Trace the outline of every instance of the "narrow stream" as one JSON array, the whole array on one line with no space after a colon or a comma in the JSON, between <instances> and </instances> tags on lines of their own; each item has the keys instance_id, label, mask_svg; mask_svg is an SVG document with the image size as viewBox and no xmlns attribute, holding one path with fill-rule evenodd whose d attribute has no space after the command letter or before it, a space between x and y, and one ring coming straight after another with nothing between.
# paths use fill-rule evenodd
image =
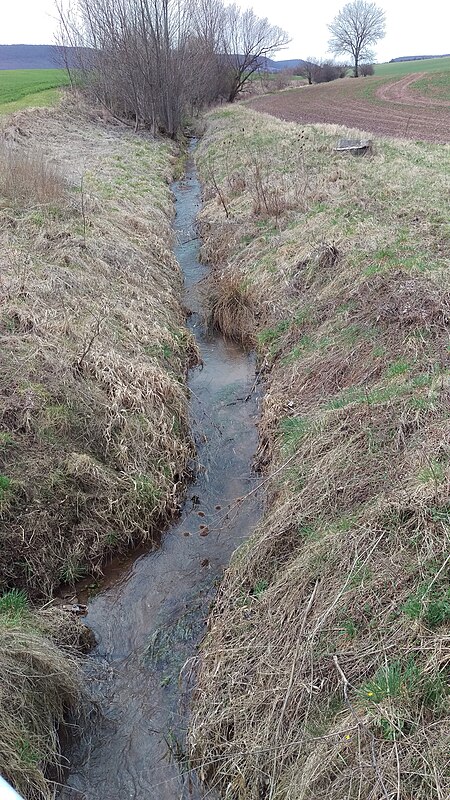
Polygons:
<instances>
[{"instance_id":1,"label":"narrow stream","mask_svg":"<svg viewBox=\"0 0 450 800\"><path fill-rule=\"evenodd\" d=\"M188 487L187 498L179 521L163 535L159 548L138 557L127 565L113 583L90 601L86 622L93 630L98 643L86 667L86 678L97 708L83 727L80 744L69 754L71 765L65 786L60 793L61 800L199 800L203 795L193 776L188 773L182 759L188 712L189 687L192 682L198 643L204 633L206 616L218 581L235 548L246 538L260 516L260 500L257 493L227 515L236 498L248 493L258 482L251 465L257 444L257 397L251 391L254 380L254 358L220 336L207 336L201 322L201 296L198 283L208 270L199 263L195 223L200 204L200 188L192 156L183 179L172 186L176 201L175 229L178 243L175 252L185 276L185 304L192 312L189 322L201 349L203 367L190 371L191 421L197 446L198 472L196 482Z\"/></svg>"}]
</instances>

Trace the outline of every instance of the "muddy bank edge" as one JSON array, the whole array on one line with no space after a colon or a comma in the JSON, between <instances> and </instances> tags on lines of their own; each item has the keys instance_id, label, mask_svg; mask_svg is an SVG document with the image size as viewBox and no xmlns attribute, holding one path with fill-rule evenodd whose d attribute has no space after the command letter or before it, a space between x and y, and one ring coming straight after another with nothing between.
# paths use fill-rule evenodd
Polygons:
<instances>
[{"instance_id":1,"label":"muddy bank edge","mask_svg":"<svg viewBox=\"0 0 450 800\"><path fill-rule=\"evenodd\" d=\"M448 571L450 507L448 328L450 316L449 279L449 147L378 139L371 157L351 158L333 152L338 137L358 134L332 126L297 126L239 107L214 111L197 156L206 202L201 217L205 257L215 269L210 289L210 322L237 338L256 344L266 385L260 432L260 464L271 477L265 518L248 543L236 552L219 591L201 653L199 683L190 731L191 759L207 783L218 786L228 800L397 797L442 798L449 790L445 769L448 740Z\"/></svg>"}]
</instances>

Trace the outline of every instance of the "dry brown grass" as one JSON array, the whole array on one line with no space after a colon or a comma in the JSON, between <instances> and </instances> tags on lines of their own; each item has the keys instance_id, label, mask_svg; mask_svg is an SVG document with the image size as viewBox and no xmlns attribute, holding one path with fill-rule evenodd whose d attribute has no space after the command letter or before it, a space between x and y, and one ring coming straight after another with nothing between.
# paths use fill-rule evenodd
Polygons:
<instances>
[{"instance_id":1,"label":"dry brown grass","mask_svg":"<svg viewBox=\"0 0 450 800\"><path fill-rule=\"evenodd\" d=\"M0 180L0 481L0 533L3 555L0 565L0 583L4 586L20 585L37 594L47 593L59 582L72 582L101 567L108 555L157 536L162 526L177 510L182 490L186 460L192 452L187 417L187 397L183 381L189 360L196 357L196 347L186 330L180 302L181 274L170 248L172 201L167 183L175 155L168 145L132 136L81 111L62 110L25 112L4 124L5 147L14 148L4 185ZM22 189L34 164L35 188L25 196Z\"/></svg>"},{"instance_id":2,"label":"dry brown grass","mask_svg":"<svg viewBox=\"0 0 450 800\"><path fill-rule=\"evenodd\" d=\"M55 779L61 778L62 759L59 748L59 737L65 725L69 711L75 712L80 705L80 680L75 650L79 648L83 627L73 618L61 611L54 609L38 613L29 611L23 594L12 591L0 598L0 667L1 671L0 692L0 771L26 800L45 800L54 797L54 785L48 781L48 771L52 773Z\"/></svg>"},{"instance_id":3,"label":"dry brown grass","mask_svg":"<svg viewBox=\"0 0 450 800\"><path fill-rule=\"evenodd\" d=\"M176 156L172 146L127 134L87 109L71 108L25 112L5 120L0 140L0 587L24 587L32 597L47 595L61 582L74 583L89 572L100 573L106 558L132 545L156 539L169 518L177 512L184 483L186 462L193 449L188 427L185 376L188 363L198 357L195 342L184 326L184 314L180 304L181 274L171 250L172 200L168 186ZM0 598L0 770L27 800L47 800L55 795L48 777L60 778L59 736L69 710L75 711L81 697L75 652L87 645L86 629L62 611L29 612L25 595L15 589Z\"/></svg>"},{"instance_id":4,"label":"dry brown grass","mask_svg":"<svg viewBox=\"0 0 450 800\"><path fill-rule=\"evenodd\" d=\"M62 177L44 157L43 153L36 151L28 151L24 152L13 147L10 143L2 142L0 146L0 196L21 205L32 206L36 204L41 205L52 203L63 204L66 196L66 187Z\"/></svg>"},{"instance_id":5,"label":"dry brown grass","mask_svg":"<svg viewBox=\"0 0 450 800\"><path fill-rule=\"evenodd\" d=\"M214 113L198 157L206 181L205 159L216 164L216 177L228 203L231 249L220 273L249 288L260 356L268 376L261 421L260 463L271 473L267 514L247 544L236 553L218 595L201 653L198 689L190 733L191 758L209 785L217 785L228 800L407 800L441 800L449 794L447 765L450 596L448 590L450 487L448 333L450 319L448 214L443 208L442 186L448 181L445 147L379 141L369 159L340 159L332 149L342 130L318 126L305 129L302 160L288 157L298 143L298 128L238 108ZM306 187L297 211L288 203L278 219L256 217L247 155L253 144L266 156L266 173ZM226 222L213 196L203 210L207 248L214 252L215 229L223 242ZM228 193L229 162L242 175L241 190ZM241 241L236 241L234 229L239 221L245 225Z\"/></svg>"},{"instance_id":6,"label":"dry brown grass","mask_svg":"<svg viewBox=\"0 0 450 800\"><path fill-rule=\"evenodd\" d=\"M207 324L210 329L219 331L227 338L238 342L245 346L251 346L255 344L254 333L255 326L254 313L254 303L250 292L243 283L241 275L223 272L216 270L205 284L205 293L207 301Z\"/></svg>"}]
</instances>

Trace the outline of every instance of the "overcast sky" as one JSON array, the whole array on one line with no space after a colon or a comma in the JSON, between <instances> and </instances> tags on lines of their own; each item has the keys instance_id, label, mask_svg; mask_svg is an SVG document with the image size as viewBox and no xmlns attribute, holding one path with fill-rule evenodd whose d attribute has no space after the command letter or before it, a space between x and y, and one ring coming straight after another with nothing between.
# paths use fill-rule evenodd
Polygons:
<instances>
[{"instance_id":1,"label":"overcast sky","mask_svg":"<svg viewBox=\"0 0 450 800\"><path fill-rule=\"evenodd\" d=\"M394 57L405 55L450 53L450 2L446 0L428 0L424 3L417 0L379 0L379 4L387 13L387 34L377 47L377 61L387 61ZM323 57L326 53L328 37L327 25L343 5L343 0L275 0L252 0L238 3L244 7L252 5L257 14L269 17L270 21L283 27L290 35L292 42L286 50L279 53L278 58L305 58L309 56ZM0 19L0 44L17 43L53 43L55 24L54 0L2 0L2 9Z\"/></svg>"}]
</instances>

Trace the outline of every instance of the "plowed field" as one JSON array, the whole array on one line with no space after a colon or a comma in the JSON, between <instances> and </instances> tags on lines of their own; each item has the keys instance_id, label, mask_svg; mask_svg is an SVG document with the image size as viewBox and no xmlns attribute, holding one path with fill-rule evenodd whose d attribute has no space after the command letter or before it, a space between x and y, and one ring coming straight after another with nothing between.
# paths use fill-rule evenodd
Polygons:
<instances>
[{"instance_id":1,"label":"plowed field","mask_svg":"<svg viewBox=\"0 0 450 800\"><path fill-rule=\"evenodd\" d=\"M354 80L349 78L322 85L302 87L256 98L249 103L254 109L265 112L284 120L302 123L325 123L338 124L380 135L445 143L450 141L450 102L424 96L412 89L413 83L423 77L420 72L387 82L377 77Z\"/></svg>"}]
</instances>

